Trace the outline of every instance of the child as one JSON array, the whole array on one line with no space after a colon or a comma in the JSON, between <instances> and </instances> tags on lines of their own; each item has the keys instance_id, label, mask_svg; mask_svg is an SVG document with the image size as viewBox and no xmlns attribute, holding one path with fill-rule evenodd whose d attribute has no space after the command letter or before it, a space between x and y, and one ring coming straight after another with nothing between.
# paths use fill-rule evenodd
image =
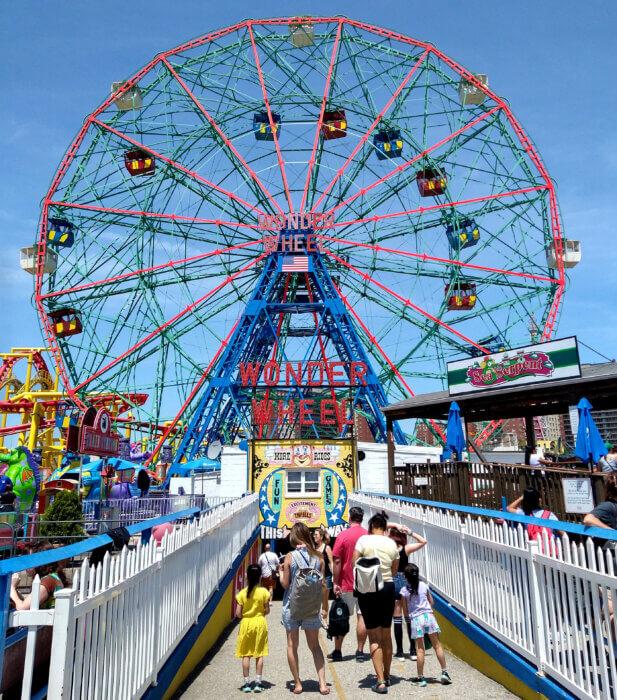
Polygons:
<instances>
[{"instance_id":1,"label":"child","mask_svg":"<svg viewBox=\"0 0 617 700\"><path fill-rule=\"evenodd\" d=\"M426 583L419 580L419 570L416 564L409 564L405 567L404 574L408 584L401 590L401 598L403 602L403 613L411 618L412 637L415 638L417 658L417 677L411 679L414 686L426 687L427 683L423 675L425 654L424 636L426 632L434 649L442 669L440 681L443 685L451 684L451 679L446 669L445 655L439 640L440 630L432 610L433 598Z\"/></svg>"},{"instance_id":2,"label":"child","mask_svg":"<svg viewBox=\"0 0 617 700\"><path fill-rule=\"evenodd\" d=\"M242 667L244 679L242 691L246 693L253 691L260 692L264 689L261 682L263 666L263 657L268 654L268 629L265 617L270 611L270 596L268 590L259 585L261 574L261 567L256 564L250 564L247 571L248 586L241 591L236 598L236 616L241 618L236 650L236 658L242 658ZM256 679L253 688L250 682L250 657L256 658Z\"/></svg>"}]
</instances>

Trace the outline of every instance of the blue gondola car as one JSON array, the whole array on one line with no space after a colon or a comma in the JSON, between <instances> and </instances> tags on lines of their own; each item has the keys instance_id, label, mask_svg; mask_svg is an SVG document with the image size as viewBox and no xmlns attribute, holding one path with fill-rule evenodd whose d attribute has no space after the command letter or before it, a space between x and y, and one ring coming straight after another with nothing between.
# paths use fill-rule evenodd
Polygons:
<instances>
[{"instance_id":1,"label":"blue gondola car","mask_svg":"<svg viewBox=\"0 0 617 700\"><path fill-rule=\"evenodd\" d=\"M50 243L60 247L71 247L74 242L74 225L65 219L59 218L53 218L49 217L47 224L47 239Z\"/></svg>"},{"instance_id":2,"label":"blue gondola car","mask_svg":"<svg viewBox=\"0 0 617 700\"><path fill-rule=\"evenodd\" d=\"M55 426L60 429L66 429L70 426L76 426L79 421L80 412L78 407L69 402L62 401L58 405L55 417Z\"/></svg>"},{"instance_id":3,"label":"blue gondola car","mask_svg":"<svg viewBox=\"0 0 617 700\"><path fill-rule=\"evenodd\" d=\"M267 141L273 141L275 133L280 135L281 121L281 116L278 114L272 113L272 126L270 123L268 112L256 112L253 117L253 130L256 140Z\"/></svg>"},{"instance_id":4,"label":"blue gondola car","mask_svg":"<svg viewBox=\"0 0 617 700\"><path fill-rule=\"evenodd\" d=\"M400 130L396 129L382 131L374 135L373 142L378 159L382 160L401 157L403 148L403 143Z\"/></svg>"},{"instance_id":5,"label":"blue gondola car","mask_svg":"<svg viewBox=\"0 0 617 700\"><path fill-rule=\"evenodd\" d=\"M478 227L476 223L473 219L463 219L456 223L449 223L446 227L446 234L451 247L454 249L461 249L473 246L478 242L480 236Z\"/></svg>"},{"instance_id":6,"label":"blue gondola car","mask_svg":"<svg viewBox=\"0 0 617 700\"><path fill-rule=\"evenodd\" d=\"M478 344L487 349L491 353L495 353L503 351L508 348L502 336L495 335L479 340ZM470 356L475 357L482 357L484 354L478 347L472 346L469 351Z\"/></svg>"}]
</instances>

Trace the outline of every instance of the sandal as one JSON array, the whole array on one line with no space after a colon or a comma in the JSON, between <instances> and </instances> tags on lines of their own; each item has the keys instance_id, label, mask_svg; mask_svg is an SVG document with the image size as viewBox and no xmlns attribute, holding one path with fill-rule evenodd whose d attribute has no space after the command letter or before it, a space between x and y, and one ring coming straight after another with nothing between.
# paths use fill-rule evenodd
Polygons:
<instances>
[{"instance_id":1,"label":"sandal","mask_svg":"<svg viewBox=\"0 0 617 700\"><path fill-rule=\"evenodd\" d=\"M387 687L391 687L391 679L389 676L385 676L385 680L384 682Z\"/></svg>"},{"instance_id":2,"label":"sandal","mask_svg":"<svg viewBox=\"0 0 617 700\"><path fill-rule=\"evenodd\" d=\"M378 682L371 687L371 690L376 693L381 694L387 694L387 691L388 692L386 683L382 681L383 682Z\"/></svg>"}]
</instances>

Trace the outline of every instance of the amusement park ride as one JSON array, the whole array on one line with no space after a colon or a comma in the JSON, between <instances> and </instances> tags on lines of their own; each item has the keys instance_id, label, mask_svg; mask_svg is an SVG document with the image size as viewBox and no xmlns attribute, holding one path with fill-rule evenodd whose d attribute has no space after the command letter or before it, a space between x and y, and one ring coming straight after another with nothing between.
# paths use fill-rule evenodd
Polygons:
<instances>
[{"instance_id":1,"label":"amusement park ride","mask_svg":"<svg viewBox=\"0 0 617 700\"><path fill-rule=\"evenodd\" d=\"M487 75L471 73L430 44L343 17L248 20L164 52L126 81L112 83L112 94L89 116L65 155L45 197L36 246L22 250L22 266L34 275L36 305L68 399L81 411L103 399L111 404L114 424L140 435L155 460L163 444L176 439L174 462L195 459L213 443L228 445L255 432L255 410L272 402L278 408L258 427L258 437L299 438L319 430L310 424L325 400L337 407L329 438L345 437L354 418L362 417L377 443L387 439L381 407L418 389L441 388L447 360L525 344L529 316L537 318L542 340L548 340L555 330L566 282L565 270L580 260L580 243L563 239L554 185L536 150L505 101L490 89ZM28 394L23 396L22 425L38 421L39 436L23 427L21 441L41 446L46 461L59 451L51 415L61 399L57 378L38 381L44 400L34 398L28 369ZM10 364L1 378L7 393L3 405L16 405L17 384L9 384ZM294 368L290 382L271 382L275 373L289 363ZM259 374L254 382L244 382L240 369L250 365ZM414 439L396 425L394 439L401 444ZM309 421L299 427L293 411L301 407ZM327 371L340 363L339 384ZM355 362L366 368L361 377L351 374Z\"/></svg>"}]
</instances>

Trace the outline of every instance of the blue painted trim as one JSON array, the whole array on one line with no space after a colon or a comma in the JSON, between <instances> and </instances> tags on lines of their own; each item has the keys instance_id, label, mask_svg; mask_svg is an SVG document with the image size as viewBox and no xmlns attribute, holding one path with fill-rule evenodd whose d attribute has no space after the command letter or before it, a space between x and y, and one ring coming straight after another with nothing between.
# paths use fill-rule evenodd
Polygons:
<instances>
[{"instance_id":1,"label":"blue painted trim","mask_svg":"<svg viewBox=\"0 0 617 700\"><path fill-rule=\"evenodd\" d=\"M231 565L228 571L216 590L212 595L198 617L197 623L193 626L189 630L173 652L159 673L157 679L157 685L149 688L142 696L142 700L159 700L164 696L177 674L182 664L200 636L233 579L242 562L259 536L261 526L257 526L249 539Z\"/></svg>"},{"instance_id":2,"label":"blue painted trim","mask_svg":"<svg viewBox=\"0 0 617 700\"><path fill-rule=\"evenodd\" d=\"M576 697L548 677L541 677L536 674L536 667L512 650L502 642L484 630L473 621L466 621L463 614L449 604L440 596L431 590L434 601L434 609L445 618L488 655L507 671L533 691L540 693L550 700L569 700Z\"/></svg>"},{"instance_id":3,"label":"blue painted trim","mask_svg":"<svg viewBox=\"0 0 617 700\"><path fill-rule=\"evenodd\" d=\"M617 541L617 530L586 526L573 523L537 518L500 511L433 501L412 498L382 493L358 491L357 494L398 500L423 506L427 506L485 517L498 518L516 523L533 524L552 529L584 536L596 537L607 540Z\"/></svg>"}]
</instances>

